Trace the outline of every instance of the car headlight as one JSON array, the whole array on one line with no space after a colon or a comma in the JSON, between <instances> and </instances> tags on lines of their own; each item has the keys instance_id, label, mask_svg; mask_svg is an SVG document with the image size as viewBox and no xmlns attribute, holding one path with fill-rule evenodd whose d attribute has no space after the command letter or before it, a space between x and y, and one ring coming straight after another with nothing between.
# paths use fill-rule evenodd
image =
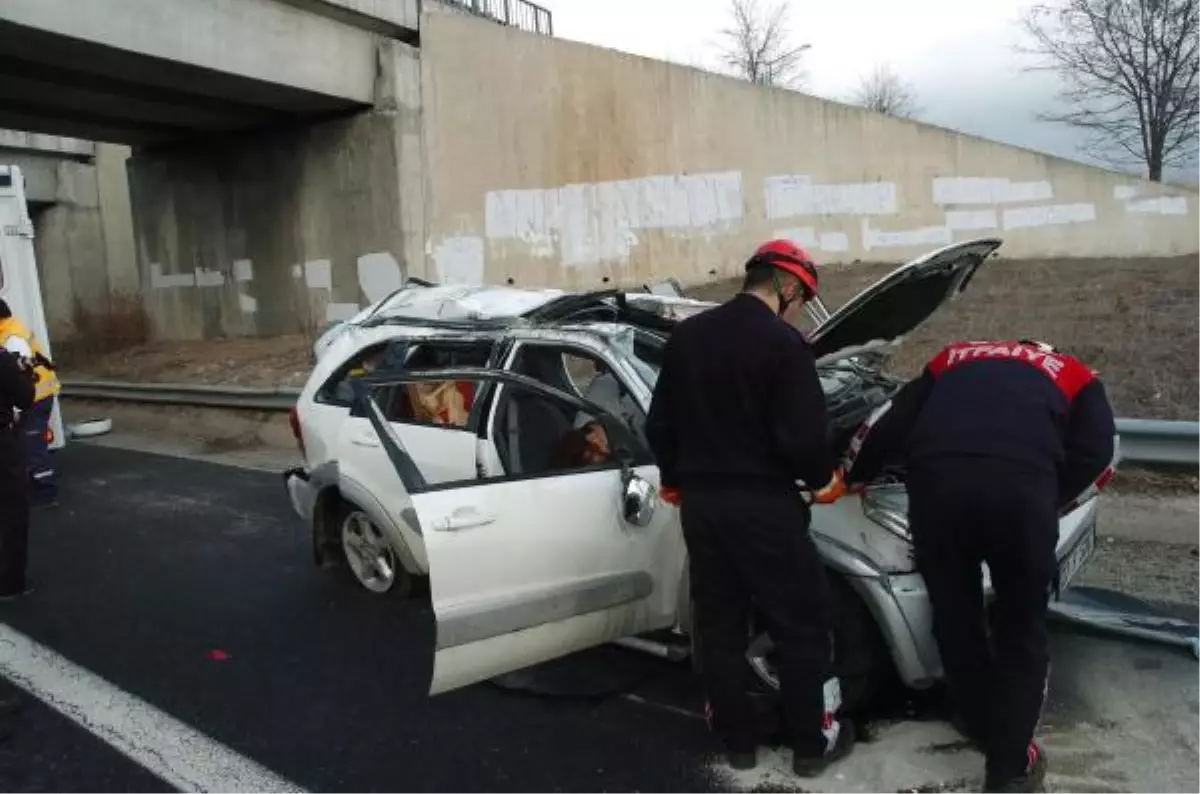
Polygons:
<instances>
[{"instance_id":1,"label":"car headlight","mask_svg":"<svg viewBox=\"0 0 1200 794\"><path fill-rule=\"evenodd\" d=\"M864 513L870 520L907 541L911 541L908 518L908 496L905 486L901 484L886 484L868 487L862 499Z\"/></svg>"}]
</instances>

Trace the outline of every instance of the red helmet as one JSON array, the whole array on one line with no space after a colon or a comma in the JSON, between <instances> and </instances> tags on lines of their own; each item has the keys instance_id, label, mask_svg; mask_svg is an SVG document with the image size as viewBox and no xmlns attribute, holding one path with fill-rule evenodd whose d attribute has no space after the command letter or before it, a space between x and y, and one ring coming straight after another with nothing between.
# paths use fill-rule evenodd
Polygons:
<instances>
[{"instance_id":1,"label":"red helmet","mask_svg":"<svg viewBox=\"0 0 1200 794\"><path fill-rule=\"evenodd\" d=\"M786 239L776 239L762 244L746 264L746 270L759 266L768 265L778 268L797 277L803 288L806 300L811 300L818 292L818 273L814 262L807 252L801 247Z\"/></svg>"}]
</instances>

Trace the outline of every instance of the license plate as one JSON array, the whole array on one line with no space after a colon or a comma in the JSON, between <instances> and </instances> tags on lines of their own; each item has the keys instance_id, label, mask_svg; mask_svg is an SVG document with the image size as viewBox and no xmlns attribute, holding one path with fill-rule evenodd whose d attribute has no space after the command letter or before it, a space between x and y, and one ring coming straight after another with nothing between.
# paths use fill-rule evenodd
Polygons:
<instances>
[{"instance_id":1,"label":"license plate","mask_svg":"<svg viewBox=\"0 0 1200 794\"><path fill-rule=\"evenodd\" d=\"M1095 548L1096 530L1094 524L1089 526L1062 559L1059 565L1059 583L1060 589L1065 589L1074 577L1090 558Z\"/></svg>"}]
</instances>

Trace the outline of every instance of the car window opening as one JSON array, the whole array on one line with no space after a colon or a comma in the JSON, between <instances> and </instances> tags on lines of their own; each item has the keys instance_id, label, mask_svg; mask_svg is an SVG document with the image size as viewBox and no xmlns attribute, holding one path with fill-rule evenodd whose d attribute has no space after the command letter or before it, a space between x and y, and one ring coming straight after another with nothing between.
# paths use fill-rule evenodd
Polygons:
<instances>
[{"instance_id":1,"label":"car window opening","mask_svg":"<svg viewBox=\"0 0 1200 794\"><path fill-rule=\"evenodd\" d=\"M645 447L618 418L594 415L558 399L516 386L506 385L500 393L492 431L492 438L502 467L509 477L541 476L564 473L616 463L618 450L626 450L634 460L644 461L649 455Z\"/></svg>"}]
</instances>

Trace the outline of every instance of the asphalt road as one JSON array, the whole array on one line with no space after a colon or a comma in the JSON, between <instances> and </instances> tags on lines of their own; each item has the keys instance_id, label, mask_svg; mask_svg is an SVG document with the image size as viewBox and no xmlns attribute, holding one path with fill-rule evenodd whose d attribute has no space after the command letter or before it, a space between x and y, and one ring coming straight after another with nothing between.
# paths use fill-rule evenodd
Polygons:
<instances>
[{"instance_id":1,"label":"asphalt road","mask_svg":"<svg viewBox=\"0 0 1200 794\"><path fill-rule=\"evenodd\" d=\"M80 444L60 454L64 491L60 507L38 513L32 534L31 569L40 586L34 597L0 608L0 620L115 685L309 790L705 790L710 787L696 761L707 747L703 724L686 716L613 697L590 702L532 697L485 685L429 699L432 619L426 604L374 598L347 581L313 567L308 539L288 503L280 478L265 473ZM29 786L54 790L152 790L164 787L113 753L94 752L90 763L71 746L91 747L87 734L26 699L30 718L17 724L17 744L1 745L0 791ZM610 647L599 654L647 675L674 671L656 660ZM40 734L37 746L63 748L28 757L20 750ZM229 654L223 662L208 658L213 649Z\"/></svg>"},{"instance_id":2,"label":"asphalt road","mask_svg":"<svg viewBox=\"0 0 1200 794\"><path fill-rule=\"evenodd\" d=\"M685 667L611 647L574 657L544 680L589 697L545 697L486 684L429 699L432 619L427 603L375 598L344 578L312 566L307 531L292 514L278 475L159 455L77 444L59 455L65 491L59 508L37 513L31 540L31 571L40 583L35 596L0 608L0 622L284 779L309 790L694 791L796 786L765 768L756 779L733 776L712 762L696 684ZM1196 663L1172 650L1060 633L1048 720L1061 748L1083 747L1080 763L1103 756L1112 791L1196 786ZM22 692L23 710L12 723L12 737L0 743L0 791L151 791L169 785L54 709ZM855 753L858 762L815 786L824 790L895 790L914 785L968 786L981 761L969 751L944 752L945 726L910 721L881 723L880 740ZM0 678L0 699L14 690ZM1129 764L1126 748L1144 760Z\"/></svg>"}]
</instances>

